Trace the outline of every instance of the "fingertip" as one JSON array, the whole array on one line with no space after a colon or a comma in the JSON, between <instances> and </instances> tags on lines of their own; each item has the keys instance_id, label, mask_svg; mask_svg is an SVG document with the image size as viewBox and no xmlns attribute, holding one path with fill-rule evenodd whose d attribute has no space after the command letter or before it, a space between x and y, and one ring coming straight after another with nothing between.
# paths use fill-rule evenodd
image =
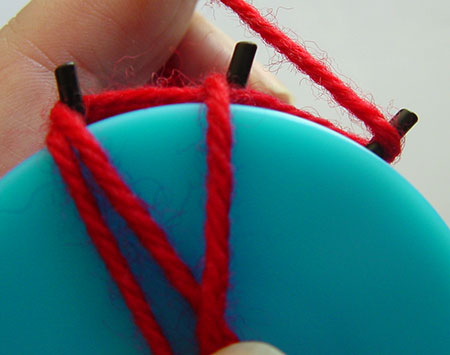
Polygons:
<instances>
[{"instance_id":1,"label":"fingertip","mask_svg":"<svg viewBox=\"0 0 450 355\"><path fill-rule=\"evenodd\" d=\"M119 0L101 1L67 0L50 1L44 0L32 0L14 19L0 30L0 91L5 94L0 103L0 176L37 150L43 147L46 130L41 128L46 124L48 110L57 98L53 72L57 66L71 60L77 64L81 85L84 93L95 92L116 87L141 85L147 82L152 73L158 71L170 56L184 35L195 7L196 0L141 0L137 1Z\"/></svg>"},{"instance_id":2,"label":"fingertip","mask_svg":"<svg viewBox=\"0 0 450 355\"><path fill-rule=\"evenodd\" d=\"M281 351L273 346L266 343L258 342L239 342L241 343L236 343L226 347L213 354L214 355L284 355Z\"/></svg>"},{"instance_id":3,"label":"fingertip","mask_svg":"<svg viewBox=\"0 0 450 355\"><path fill-rule=\"evenodd\" d=\"M196 12L192 19L188 30L185 37L177 50L177 55L178 69L190 78L201 80L209 74L215 72L222 73L226 72L234 49L235 43L231 38L205 18ZM287 103L293 104L294 99L288 89L272 74L266 71L260 63L255 62L252 68L249 79L249 87L274 96Z\"/></svg>"},{"instance_id":4,"label":"fingertip","mask_svg":"<svg viewBox=\"0 0 450 355\"><path fill-rule=\"evenodd\" d=\"M250 75L249 82L249 86L253 89L257 90L276 97L285 103L293 105L295 101L294 97L285 85L275 76L269 72L265 70L263 66L257 62L253 66L252 71Z\"/></svg>"}]
</instances>

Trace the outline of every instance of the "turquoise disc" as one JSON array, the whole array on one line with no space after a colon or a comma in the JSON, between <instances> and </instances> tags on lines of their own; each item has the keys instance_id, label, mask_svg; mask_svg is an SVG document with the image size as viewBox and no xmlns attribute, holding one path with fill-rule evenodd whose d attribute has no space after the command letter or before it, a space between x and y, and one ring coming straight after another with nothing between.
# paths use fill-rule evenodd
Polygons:
<instances>
[{"instance_id":1,"label":"turquoise disc","mask_svg":"<svg viewBox=\"0 0 450 355\"><path fill-rule=\"evenodd\" d=\"M307 121L278 112L253 107L233 106L234 143L233 154L235 185L231 215L231 283L228 295L227 317L230 325L242 340L259 340L271 343L289 354L448 354L450 347L450 231L434 210L412 186L385 162L348 139ZM43 149L0 180L0 352L4 354L145 354L148 350L122 299L91 242L49 153ZM183 104L135 111L102 121L90 127L129 186L148 203L152 215L168 234L172 243L199 279L202 271L206 160L205 134L206 130L205 107L200 104ZM158 320L177 354L194 354L198 351L194 335L195 317L189 307L164 279L159 268L138 244L133 234L99 193L100 206L148 297Z\"/></svg>"}]
</instances>

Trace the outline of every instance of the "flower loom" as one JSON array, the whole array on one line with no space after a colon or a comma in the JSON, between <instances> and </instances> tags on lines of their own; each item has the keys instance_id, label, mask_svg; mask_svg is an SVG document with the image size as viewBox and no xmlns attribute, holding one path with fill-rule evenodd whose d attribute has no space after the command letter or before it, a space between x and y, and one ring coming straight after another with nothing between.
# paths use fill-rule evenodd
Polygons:
<instances>
[{"instance_id":1,"label":"flower loom","mask_svg":"<svg viewBox=\"0 0 450 355\"><path fill-rule=\"evenodd\" d=\"M334 126L329 121L285 103L272 96L245 87L256 48L252 43L238 43L227 74L211 74L200 85L149 86L82 96L73 62L55 69L60 98L51 111L47 147L0 180L0 224L5 231L0 257L5 286L0 314L6 354L38 353L53 354L101 353L210 354L241 340L267 341L289 354L318 353L438 353L450 347L450 286L450 230L431 207L389 164L401 153L401 139L416 122L418 116L404 109L388 121L375 105L361 98L319 61L260 15L253 6L242 0L220 0L267 43L328 92L336 102L364 124L373 137L368 140Z\"/></svg>"}]
</instances>

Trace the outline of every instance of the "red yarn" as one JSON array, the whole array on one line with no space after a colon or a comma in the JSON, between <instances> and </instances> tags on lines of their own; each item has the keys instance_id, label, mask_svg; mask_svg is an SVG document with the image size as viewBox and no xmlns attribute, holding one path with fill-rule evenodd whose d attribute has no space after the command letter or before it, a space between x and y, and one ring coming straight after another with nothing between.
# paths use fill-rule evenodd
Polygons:
<instances>
[{"instance_id":1,"label":"red yarn","mask_svg":"<svg viewBox=\"0 0 450 355\"><path fill-rule=\"evenodd\" d=\"M79 115L74 117L72 110L59 102L52 111L51 116L52 123L51 131L65 137L79 154L81 162L89 169L97 184L102 188L111 204L116 211L127 223L129 227L137 236L142 244L161 267L166 277L191 305L196 310L199 305L199 287L188 267L182 262L169 242L165 233L154 221L147 210L144 203L136 196L123 181L117 171L110 162L107 156L93 135L86 129Z\"/></svg>"},{"instance_id":2,"label":"red yarn","mask_svg":"<svg viewBox=\"0 0 450 355\"><path fill-rule=\"evenodd\" d=\"M229 328L225 318L227 292L229 280L229 238L230 226L229 215L233 182L231 159L232 141L232 129L230 119L230 103L242 104L273 109L306 119L331 129L363 145L369 141L344 131L325 120L287 104L271 96L249 89L230 88L223 75L212 75L205 80L204 85L180 87L147 87L85 96L86 116L82 117L61 103L57 103L51 113L51 127L47 139L48 147L74 200L87 231L121 293L136 323L154 354L172 354L171 347L154 317L148 302L101 214L94 196L90 190L82 173L81 165L88 169L97 184L104 192L111 205L124 220L156 263L160 266L166 278L190 305L197 315L196 333L201 353L208 354L239 340ZM200 285L195 279L191 271L170 244L164 231L156 224L143 201L138 198L123 181L95 138L85 127L85 123L90 123L125 112L149 107L187 102L204 102L207 107L208 128L206 136L208 169L206 180L207 199L204 232L206 244L204 268ZM361 98L305 50L262 17L255 8L241 0L220 0L235 11L252 29L317 83L327 89L336 101L365 123L388 156L387 160L392 161L400 153L400 138L397 132L384 118L375 106Z\"/></svg>"},{"instance_id":3,"label":"red yarn","mask_svg":"<svg viewBox=\"0 0 450 355\"><path fill-rule=\"evenodd\" d=\"M225 321L226 299L228 284L229 247L228 240L230 227L229 218L233 180L231 161L232 137L232 130L230 121L228 85L223 76L212 76L205 80L205 89L209 94L205 101L208 108L207 116L208 126L206 140L208 149L207 158L208 171L206 184L207 192L205 233L206 248L205 253L205 263L202 277L201 294L202 300L198 316L197 333L200 344L201 353L205 355L212 353L225 346L237 341L237 337L225 331L226 327Z\"/></svg>"},{"instance_id":4,"label":"red yarn","mask_svg":"<svg viewBox=\"0 0 450 355\"><path fill-rule=\"evenodd\" d=\"M118 245L103 219L97 204L84 179L76 157L69 141L58 129L52 127L47 139L48 148L60 170L61 174L67 185L94 245L104 261L107 268L123 296L125 301L133 316L136 324L138 326L152 351L156 354L171 354L170 346L156 320L138 283L131 272L127 261L121 253ZM69 121L82 121L75 112L69 110L59 103L53 112L52 117L65 119L69 118ZM63 111L68 111L66 117Z\"/></svg>"},{"instance_id":5,"label":"red yarn","mask_svg":"<svg viewBox=\"0 0 450 355\"><path fill-rule=\"evenodd\" d=\"M308 75L315 83L323 87L331 94L335 101L345 108L356 117L365 123L366 125L374 135L374 139L382 145L387 156L386 160L391 163L401 151L400 138L398 133L387 121L379 110L371 103L361 98L348 86L344 83L336 76L321 62L317 60L301 46L292 40L278 28L262 17L256 8L242 0L219 0L224 4L230 8L252 29L261 36L264 41L270 45L287 58L301 71Z\"/></svg>"},{"instance_id":6,"label":"red yarn","mask_svg":"<svg viewBox=\"0 0 450 355\"><path fill-rule=\"evenodd\" d=\"M88 124L116 115L130 111L157 106L182 103L204 102L207 94L204 87L198 86L196 87L185 87L181 88L175 87L162 88L154 87L148 87L107 92L94 95L86 95L84 98L84 103L86 107L86 115L85 119ZM337 127L327 120L313 115L309 112L298 109L291 105L285 103L274 97L264 93L249 89L238 89L232 88L230 92L230 101L235 104L240 104L271 109L287 113L317 123L353 140L361 145L365 145L370 141L351 133L343 130Z\"/></svg>"},{"instance_id":7,"label":"red yarn","mask_svg":"<svg viewBox=\"0 0 450 355\"><path fill-rule=\"evenodd\" d=\"M125 260L116 244L113 252L111 246L98 242L106 232L110 244L115 243L114 238L102 219L95 200L88 188L81 173L80 162L88 168L99 187L104 191L106 196L113 207L123 218L139 239L142 244L162 269L166 277L173 286L189 303L198 315L197 335L202 354L207 354L236 341L237 337L231 332L225 320L226 295L228 284L228 243L229 225L228 214L231 203L232 175L230 158L232 142L229 118L229 109L228 86L222 76L214 76L207 80L205 99L208 109L208 121L207 142L208 148L207 207L205 230L206 242L205 265L201 287L195 280L191 272L169 243L164 231L154 222L143 202L139 200L122 180L95 138L85 127L81 116L61 103L57 103L51 113L51 127L47 140L47 145L66 183L89 233L113 278L116 282L135 318L136 323L155 354L166 354L171 353L169 345L155 321L141 291L136 292L137 285ZM134 284L122 285L124 279ZM88 105L88 111L93 110Z\"/></svg>"}]
</instances>

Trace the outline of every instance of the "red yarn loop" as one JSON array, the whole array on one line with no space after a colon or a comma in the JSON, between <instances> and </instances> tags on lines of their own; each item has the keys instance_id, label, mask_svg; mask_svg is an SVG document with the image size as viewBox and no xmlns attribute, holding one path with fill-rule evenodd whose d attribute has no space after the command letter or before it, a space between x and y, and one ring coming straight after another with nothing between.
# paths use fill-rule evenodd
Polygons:
<instances>
[{"instance_id":1,"label":"red yarn loop","mask_svg":"<svg viewBox=\"0 0 450 355\"><path fill-rule=\"evenodd\" d=\"M284 56L300 70L306 74L317 84L327 90L338 104L364 123L372 133L374 140L380 143L386 155L386 161L391 162L400 154L401 150L400 137L396 129L391 126L375 105L358 96L350 87L343 82L327 68L325 64L315 58L310 54L300 45L292 40L278 28L262 17L256 8L242 0L219 0L224 4L234 11L250 28L260 35L263 40Z\"/></svg>"},{"instance_id":2,"label":"red yarn loop","mask_svg":"<svg viewBox=\"0 0 450 355\"><path fill-rule=\"evenodd\" d=\"M205 263L201 284L199 285L190 270L170 244L166 234L154 221L144 203L130 189L124 182L93 135L87 130L80 114L61 103L56 104L50 115L51 125L47 140L47 145L73 198L87 231L124 298L135 320L153 353L158 354L170 354L172 349L155 319L144 294L132 274L125 258L121 253L112 233L108 228L99 210L95 197L90 190L81 169L82 165L88 169L96 183L104 192L111 205L124 220L153 259L161 268L168 280L191 306L198 316L197 335L201 354L209 354L238 340L226 323L225 316L229 258L228 239L230 229L228 216L231 205L232 181L231 155L232 137L229 108L229 88L223 76L215 75L205 81L204 99L208 109L207 118L208 122L207 139L208 152L207 157L208 172L206 184L207 190L205 233L206 242Z\"/></svg>"},{"instance_id":3,"label":"red yarn loop","mask_svg":"<svg viewBox=\"0 0 450 355\"><path fill-rule=\"evenodd\" d=\"M96 199L89 187L82 170L82 166L87 169L97 185L101 188L115 211L122 217L152 258L160 267L167 279L193 309L197 317L196 334L201 354L208 354L239 340L226 323L226 298L229 280L229 240L230 226L229 215L233 185L233 178L231 162L232 142L232 128L230 120L230 104L243 104L281 111L319 124L337 132L363 145L368 144L367 140L334 126L331 122L282 102L276 98L251 89L230 88L223 75L210 75L202 85L182 87L148 87L108 92L83 97L87 115L82 117L61 103L57 103L51 112L51 125L47 140L47 145L75 203L86 229L123 297L138 327L154 354L172 354L171 347L153 314L148 299L133 275L126 259L122 254L112 232L101 215ZM191 271L168 241L166 233L154 220L144 202L139 199L124 182L95 138L85 127L85 123L90 123L126 112L155 106L190 102L206 103L208 128L206 135L207 154L206 158L207 168L206 185L207 195L204 231L205 241L205 261L200 285L195 279ZM329 91L335 101L364 123L387 156L386 160L392 162L399 153L401 148L399 135L373 104L364 100L299 45L262 17L254 7L241 0L221 0L266 41L287 58L314 81Z\"/></svg>"},{"instance_id":4,"label":"red yarn loop","mask_svg":"<svg viewBox=\"0 0 450 355\"><path fill-rule=\"evenodd\" d=\"M208 93L204 85L187 87L147 87L106 92L98 94L84 96L84 102L86 109L86 122L90 124L106 118L130 111L157 106L184 103L203 103ZM364 146L371 141L336 126L327 120L283 102L275 97L255 90L230 88L230 103L246 105L265 108L283 112L314 122L332 130ZM375 119L366 119L365 123L373 133L372 141L377 141L386 153L385 160L392 163L401 151L401 139L397 131L383 118L381 119L374 115Z\"/></svg>"}]
</instances>

